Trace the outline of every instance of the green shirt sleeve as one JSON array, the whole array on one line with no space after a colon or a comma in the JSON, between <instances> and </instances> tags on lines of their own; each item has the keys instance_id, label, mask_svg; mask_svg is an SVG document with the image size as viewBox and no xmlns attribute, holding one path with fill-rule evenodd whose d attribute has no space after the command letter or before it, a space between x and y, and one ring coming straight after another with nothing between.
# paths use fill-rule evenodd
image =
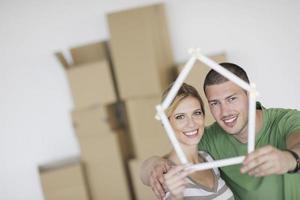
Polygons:
<instances>
[{"instance_id":1,"label":"green shirt sleeve","mask_svg":"<svg viewBox=\"0 0 300 200\"><path fill-rule=\"evenodd\" d=\"M278 129L278 131L281 135L279 136L286 138L293 133L299 132L300 134L300 111L296 110L288 109L274 109L273 111L275 116L276 116L275 120L271 123L274 123Z\"/></svg>"}]
</instances>

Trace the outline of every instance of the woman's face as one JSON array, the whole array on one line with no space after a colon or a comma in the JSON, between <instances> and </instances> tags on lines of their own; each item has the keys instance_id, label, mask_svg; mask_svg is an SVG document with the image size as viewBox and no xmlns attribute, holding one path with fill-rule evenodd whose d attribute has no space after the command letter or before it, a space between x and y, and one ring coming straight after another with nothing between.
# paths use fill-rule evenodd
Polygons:
<instances>
[{"instance_id":1,"label":"woman's face","mask_svg":"<svg viewBox=\"0 0 300 200\"><path fill-rule=\"evenodd\" d=\"M180 143L187 145L197 145L199 142L203 134L204 130L204 118L203 111L202 111L200 103L197 98L189 96L181 100L178 104L178 105L173 112L172 112L170 117L169 117L171 125L175 132L176 136Z\"/></svg>"}]
</instances>

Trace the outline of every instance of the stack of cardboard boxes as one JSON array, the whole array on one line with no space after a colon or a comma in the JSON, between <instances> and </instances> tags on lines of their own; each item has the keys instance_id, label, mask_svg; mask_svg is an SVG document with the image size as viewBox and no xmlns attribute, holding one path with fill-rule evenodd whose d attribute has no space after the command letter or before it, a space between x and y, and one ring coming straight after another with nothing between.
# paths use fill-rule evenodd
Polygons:
<instances>
[{"instance_id":1,"label":"stack of cardboard boxes","mask_svg":"<svg viewBox=\"0 0 300 200\"><path fill-rule=\"evenodd\" d=\"M109 124L110 120L109 106L117 101L117 95L111 68L107 42L100 42L70 49L73 61L72 65L68 63L62 53L57 53L56 55L63 65L69 80L70 86L74 100L74 108L72 116L75 132L79 142L81 151L81 160L84 166L85 172L87 179L87 184L89 188L91 199L95 200L106 199L131 199L130 192L124 166L122 154L119 143L119 135L125 132Z\"/></svg>"},{"instance_id":2,"label":"stack of cardboard boxes","mask_svg":"<svg viewBox=\"0 0 300 200\"><path fill-rule=\"evenodd\" d=\"M127 130L131 136L135 158L129 161L129 165L131 177L133 183L135 196L137 200L155 199L150 189L142 184L139 178L140 164L142 160L152 155L162 155L170 151L171 147L167 137L162 126L155 118L155 105L159 104L163 89L167 87L173 79L172 74L172 68L174 64L166 20L164 6L160 4L112 13L108 14L108 23L111 39L111 49L112 59L121 101L123 102L126 118Z\"/></svg>"}]
</instances>

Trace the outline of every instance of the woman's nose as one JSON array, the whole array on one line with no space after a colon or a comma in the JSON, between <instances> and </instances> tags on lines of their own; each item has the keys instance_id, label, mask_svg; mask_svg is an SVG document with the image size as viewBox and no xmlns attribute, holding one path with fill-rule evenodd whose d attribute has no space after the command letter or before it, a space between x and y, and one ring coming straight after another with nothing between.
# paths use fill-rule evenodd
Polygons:
<instances>
[{"instance_id":1,"label":"woman's nose","mask_svg":"<svg viewBox=\"0 0 300 200\"><path fill-rule=\"evenodd\" d=\"M195 119L192 117L188 117L186 118L187 120L186 125L189 127L194 127L196 124Z\"/></svg>"}]
</instances>

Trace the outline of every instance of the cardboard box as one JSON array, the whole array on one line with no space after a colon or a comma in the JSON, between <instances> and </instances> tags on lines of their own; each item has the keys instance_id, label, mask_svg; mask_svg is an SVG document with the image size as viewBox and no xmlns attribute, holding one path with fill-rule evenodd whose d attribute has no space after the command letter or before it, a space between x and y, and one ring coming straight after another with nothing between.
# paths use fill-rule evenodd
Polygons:
<instances>
[{"instance_id":1,"label":"cardboard box","mask_svg":"<svg viewBox=\"0 0 300 200\"><path fill-rule=\"evenodd\" d=\"M72 164L64 166L56 166L52 169L51 167L46 168L46 169L42 167L40 170L41 179L41 183L43 188L45 200L88 200L89 198L88 191L86 187L86 182L83 174L82 167L80 163L75 163L77 164Z\"/></svg>"},{"instance_id":2,"label":"cardboard box","mask_svg":"<svg viewBox=\"0 0 300 200\"><path fill-rule=\"evenodd\" d=\"M93 136L105 136L113 134L111 130L110 124L108 123L110 112L109 114L107 109L105 105L98 105L96 106L90 107L86 109L80 110L74 110L71 114L74 127L76 135L80 140L82 137Z\"/></svg>"},{"instance_id":3,"label":"cardboard box","mask_svg":"<svg viewBox=\"0 0 300 200\"><path fill-rule=\"evenodd\" d=\"M156 198L150 187L145 186L141 181L140 176L140 167L142 163L142 161L137 159L133 160L131 160L129 164L130 166L131 177L132 179L134 191L136 199L137 200L151 200L156 199Z\"/></svg>"},{"instance_id":4,"label":"cardboard box","mask_svg":"<svg viewBox=\"0 0 300 200\"><path fill-rule=\"evenodd\" d=\"M101 41L103 42L90 43L90 44L74 47L71 48L70 51L73 61L73 65L79 65L88 63L93 62L95 62L103 60L107 60L111 59L109 57L108 43L105 41Z\"/></svg>"},{"instance_id":5,"label":"cardboard box","mask_svg":"<svg viewBox=\"0 0 300 200\"><path fill-rule=\"evenodd\" d=\"M129 159L133 157L133 146L131 142L131 137L128 131L126 131L124 125L119 125L119 122L116 122L117 115L115 107L119 104L115 103L108 106L99 105L82 110L77 110L72 112L72 117L76 135L78 136L79 142L82 138L93 137L104 137L112 135L116 135L117 139L117 146L118 144L124 161Z\"/></svg>"},{"instance_id":6,"label":"cardboard box","mask_svg":"<svg viewBox=\"0 0 300 200\"><path fill-rule=\"evenodd\" d=\"M164 7L162 4L158 4L150 6L143 7L112 13L107 16L110 35L112 59L114 64L114 68L118 84L121 99L125 100L137 97L143 97L147 96L160 95L162 91L173 79L172 74L173 59L166 19Z\"/></svg>"},{"instance_id":7,"label":"cardboard box","mask_svg":"<svg viewBox=\"0 0 300 200\"><path fill-rule=\"evenodd\" d=\"M130 194L128 185L129 183L129 177L125 171L125 165L124 161L130 156L130 147L125 144L120 145L120 137L122 137L122 143L126 138L122 129L112 129L107 120L109 115L106 106L99 105L85 110L75 111L72 114L76 134L80 145L81 153L81 158L85 165L86 173L91 195L93 200L104 199L130 199Z\"/></svg>"},{"instance_id":8,"label":"cardboard box","mask_svg":"<svg viewBox=\"0 0 300 200\"><path fill-rule=\"evenodd\" d=\"M162 156L171 151L172 147L170 143L164 128L160 122L155 119L156 112L155 107L160 101L160 97L148 97L146 98L140 98L128 100L124 102L127 118L129 130L131 135L134 146L134 150L136 158L143 159L147 158L153 155L158 155Z\"/></svg>"},{"instance_id":9,"label":"cardboard box","mask_svg":"<svg viewBox=\"0 0 300 200\"><path fill-rule=\"evenodd\" d=\"M81 158L85 165L86 175L87 173L87 179L91 194L92 200L113 199L130 199L130 194L128 184L127 176L125 172L124 165L120 151L117 141L116 135L112 135L106 136L95 136L83 138L79 139L81 150Z\"/></svg>"},{"instance_id":10,"label":"cardboard box","mask_svg":"<svg viewBox=\"0 0 300 200\"><path fill-rule=\"evenodd\" d=\"M66 71L69 81L70 88L74 99L74 105L76 109L81 109L100 104L106 104L111 103L116 101L116 93L112 74L111 69L107 55L106 51L101 46L102 44L98 44L76 48L70 49L74 60L74 64L68 63L66 59L62 53L55 53L58 59L64 67Z\"/></svg>"},{"instance_id":11,"label":"cardboard box","mask_svg":"<svg viewBox=\"0 0 300 200\"><path fill-rule=\"evenodd\" d=\"M204 79L208 72L211 68L202 63L198 60L197 60L194 67L193 67L191 72L189 74L185 82L195 87L198 91L203 100L205 108L206 115L205 118L205 122L206 126L211 124L215 121L213 117L210 112L210 111L205 94L203 90ZM226 57L225 53L214 55L209 57L218 63L226 61ZM184 66L184 64L182 64L177 67L178 75Z\"/></svg>"}]
</instances>

